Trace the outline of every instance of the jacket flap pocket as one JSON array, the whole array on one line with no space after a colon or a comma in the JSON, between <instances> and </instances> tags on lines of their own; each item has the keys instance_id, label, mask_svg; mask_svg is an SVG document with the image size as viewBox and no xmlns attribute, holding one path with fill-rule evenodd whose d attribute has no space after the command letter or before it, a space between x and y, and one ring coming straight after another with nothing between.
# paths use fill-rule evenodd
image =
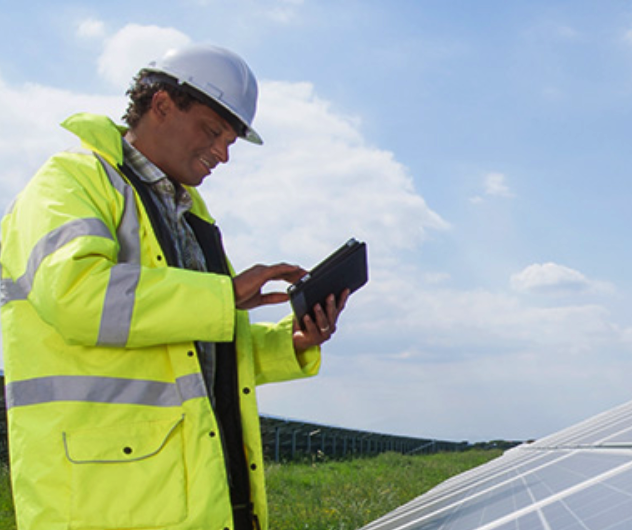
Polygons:
<instances>
[{"instance_id":1,"label":"jacket flap pocket","mask_svg":"<svg viewBox=\"0 0 632 530\"><path fill-rule=\"evenodd\" d=\"M183 420L185 416L181 416L176 419L163 421L123 424L102 428L63 433L65 449L68 460L74 463L123 462L135 461L147 458L159 452L167 442L171 434Z\"/></svg>"}]
</instances>

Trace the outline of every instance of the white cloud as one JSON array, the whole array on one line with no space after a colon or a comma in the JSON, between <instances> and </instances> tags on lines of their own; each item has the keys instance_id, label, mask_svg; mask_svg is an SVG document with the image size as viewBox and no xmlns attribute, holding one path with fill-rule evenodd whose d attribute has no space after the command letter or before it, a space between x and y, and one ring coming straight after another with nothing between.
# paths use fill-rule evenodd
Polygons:
<instances>
[{"instance_id":1,"label":"white cloud","mask_svg":"<svg viewBox=\"0 0 632 530\"><path fill-rule=\"evenodd\" d=\"M105 47L98 61L98 72L108 82L124 91L137 71L151 61L160 57L170 49L179 47L190 43L191 39L183 33L175 29L155 26L143 26L135 24L128 24L111 37L106 40Z\"/></svg>"},{"instance_id":2,"label":"white cloud","mask_svg":"<svg viewBox=\"0 0 632 530\"><path fill-rule=\"evenodd\" d=\"M23 187L31 176L46 159L57 151L77 144L76 140L59 126L60 122L71 114L86 111L108 114L115 118L121 115L124 109L124 97L92 96L30 83L13 87L6 84L0 78L0 112L4 124L0 136L0 156L3 166L2 174L0 178L0 213L3 213L15 194Z\"/></svg>"},{"instance_id":3,"label":"white cloud","mask_svg":"<svg viewBox=\"0 0 632 530\"><path fill-rule=\"evenodd\" d=\"M77 35L82 38L103 38L105 35L105 24L100 20L90 18L80 21L77 27Z\"/></svg>"},{"instance_id":4,"label":"white cloud","mask_svg":"<svg viewBox=\"0 0 632 530\"><path fill-rule=\"evenodd\" d=\"M231 163L211 176L202 188L212 211L231 235L230 240L236 258L244 267L246 259L257 256L273 259L303 259L306 266L313 264L351 236L366 240L373 261L387 260L403 248L414 248L427 237L429 231L448 229L448 223L427 206L422 196L416 192L407 169L395 159L393 153L368 145L361 135L359 120L333 112L327 102L317 96L313 86L306 83L263 82L259 110L255 125L264 138L265 146L258 147L240 142L235 146Z\"/></svg>"},{"instance_id":5,"label":"white cloud","mask_svg":"<svg viewBox=\"0 0 632 530\"><path fill-rule=\"evenodd\" d=\"M485 194L490 196L509 197L513 197L514 195L509 189L506 183L506 179L505 174L493 172L487 174L485 177Z\"/></svg>"},{"instance_id":6,"label":"white cloud","mask_svg":"<svg viewBox=\"0 0 632 530\"><path fill-rule=\"evenodd\" d=\"M574 28L570 26L566 25L562 25L557 27L557 31L556 32L559 37L566 40L575 40L580 36L580 32Z\"/></svg>"},{"instance_id":7,"label":"white cloud","mask_svg":"<svg viewBox=\"0 0 632 530\"><path fill-rule=\"evenodd\" d=\"M280 24L285 25L295 21L298 15L300 7L304 4L304 0L233 0L229 3L223 3L216 0L188 0L192 3L202 8L209 7L213 7L213 16L234 17L235 13L239 13L239 18L244 19L251 19L259 27L263 22L268 21L276 25ZM245 25L251 25L247 21Z\"/></svg>"},{"instance_id":8,"label":"white cloud","mask_svg":"<svg viewBox=\"0 0 632 530\"><path fill-rule=\"evenodd\" d=\"M568 42L570 43L580 41L582 37L582 33L578 30L570 25L549 19L540 22L526 30L524 34L535 42L539 44L546 42Z\"/></svg>"},{"instance_id":9,"label":"white cloud","mask_svg":"<svg viewBox=\"0 0 632 530\"><path fill-rule=\"evenodd\" d=\"M577 351L589 346L596 337L609 337L617 342L621 339L618 329L609 323L609 313L605 307L597 304L568 305L557 307L538 307L516 295L505 292L494 292L481 289L428 288L422 276L411 266L398 266L375 271L370 285L358 294L357 301L361 307L361 319L353 324L361 334L370 336L377 354L385 344L406 344L420 351L427 351L429 346L433 348L448 348L454 350L453 355L467 356L467 352L483 348L486 355L506 355L517 348L528 346L536 350L540 348L560 347L565 351ZM391 354L392 349L382 351Z\"/></svg>"},{"instance_id":10,"label":"white cloud","mask_svg":"<svg viewBox=\"0 0 632 530\"><path fill-rule=\"evenodd\" d=\"M389 272L381 271L365 289L352 297L335 340L325 346L323 375L305 384L261 388L262 410L276 414L386 432L469 440L496 437L523 439L542 436L582 418L628 399L626 374L632 367L630 332L611 323L608 309L597 304L544 308L535 307L515 296L481 290L425 289L422 280L401 267Z\"/></svg>"},{"instance_id":11,"label":"white cloud","mask_svg":"<svg viewBox=\"0 0 632 530\"><path fill-rule=\"evenodd\" d=\"M423 276L425 282L431 285L441 284L444 283L450 279L450 274L443 272L433 272L429 273L425 273Z\"/></svg>"},{"instance_id":12,"label":"white cloud","mask_svg":"<svg viewBox=\"0 0 632 530\"><path fill-rule=\"evenodd\" d=\"M612 291L612 287L608 283L591 280L578 271L562 265L549 262L541 264L533 264L510 277L511 287L518 292L551 294L572 293L591 293Z\"/></svg>"},{"instance_id":13,"label":"white cloud","mask_svg":"<svg viewBox=\"0 0 632 530\"><path fill-rule=\"evenodd\" d=\"M629 399L626 375L632 367L632 331L615 324L606 305L590 304L538 307L521 296L481 289L460 289L428 284L428 279L413 262L401 260L386 267L373 267L371 282L351 299L334 341L325 345L323 374L312 381L260 389L262 410L278 415L386 432L471 440L496 438L523 439L539 437ZM585 281L586 289L594 288L594 282ZM567 275L580 283L583 276Z\"/></svg>"},{"instance_id":14,"label":"white cloud","mask_svg":"<svg viewBox=\"0 0 632 530\"><path fill-rule=\"evenodd\" d=\"M490 197L494 197L511 198L515 196L510 190L506 183L506 177L504 174L497 172L490 172L485 175L483 181L484 195ZM472 204L481 204L485 199L479 195L478 196L474 196L469 199Z\"/></svg>"},{"instance_id":15,"label":"white cloud","mask_svg":"<svg viewBox=\"0 0 632 530\"><path fill-rule=\"evenodd\" d=\"M268 2L268 5L260 11L262 15L274 22L282 24L288 24L296 20L297 14L297 9L303 4L303 0L275 0L277 1Z\"/></svg>"}]
</instances>

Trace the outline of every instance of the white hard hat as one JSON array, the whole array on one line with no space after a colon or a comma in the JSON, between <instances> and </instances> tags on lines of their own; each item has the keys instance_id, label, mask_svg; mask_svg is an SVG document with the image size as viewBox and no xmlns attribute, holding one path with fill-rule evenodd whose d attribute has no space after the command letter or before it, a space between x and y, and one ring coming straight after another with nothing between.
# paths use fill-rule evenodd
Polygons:
<instances>
[{"instance_id":1,"label":"white hard hat","mask_svg":"<svg viewBox=\"0 0 632 530\"><path fill-rule=\"evenodd\" d=\"M194 45L185 48L169 51L160 59L149 64L146 71L166 74L177 81L179 85L193 87L197 93L209 98L229 112L242 125L243 133L239 135L256 145L264 143L259 135L251 126L255 115L258 91L256 78L243 59L231 51L211 45Z\"/></svg>"}]
</instances>

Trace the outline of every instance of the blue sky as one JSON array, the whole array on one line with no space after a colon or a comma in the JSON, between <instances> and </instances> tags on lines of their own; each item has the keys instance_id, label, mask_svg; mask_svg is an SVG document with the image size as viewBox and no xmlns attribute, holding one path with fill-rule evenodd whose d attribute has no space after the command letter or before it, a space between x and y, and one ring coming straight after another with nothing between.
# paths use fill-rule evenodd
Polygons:
<instances>
[{"instance_id":1,"label":"blue sky","mask_svg":"<svg viewBox=\"0 0 632 530\"><path fill-rule=\"evenodd\" d=\"M234 147L230 164L215 172L200 188L221 227L229 254L238 270L257 262L292 261L310 267L352 235L369 243L371 283L352 298L335 339L325 347L322 374L316 379L260 388L259 401L263 413L362 429L458 440L539 438L632 398L629 382L632 365L632 244L630 117L632 109L632 3L620 1L469 1L193 0L110 2L64 1L4 5L0 19L0 206L2 212L48 155L76 144L56 123L78 110L105 113L117 120L123 114L127 82L138 69L167 49L188 42L209 42L230 48L245 57L260 80L260 103L255 125L265 141L263 148L241 143ZM282 317L288 307L253 311L253 320Z\"/></svg>"}]
</instances>

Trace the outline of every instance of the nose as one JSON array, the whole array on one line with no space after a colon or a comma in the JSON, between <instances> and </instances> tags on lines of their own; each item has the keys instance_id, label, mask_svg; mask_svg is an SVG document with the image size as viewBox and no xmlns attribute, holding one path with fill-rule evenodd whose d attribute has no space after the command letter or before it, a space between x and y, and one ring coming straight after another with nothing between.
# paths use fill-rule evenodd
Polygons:
<instances>
[{"instance_id":1,"label":"nose","mask_svg":"<svg viewBox=\"0 0 632 530\"><path fill-rule=\"evenodd\" d=\"M230 157L229 154L229 147L225 142L217 141L212 147L212 151L214 156L219 162L224 164L228 162Z\"/></svg>"}]
</instances>

